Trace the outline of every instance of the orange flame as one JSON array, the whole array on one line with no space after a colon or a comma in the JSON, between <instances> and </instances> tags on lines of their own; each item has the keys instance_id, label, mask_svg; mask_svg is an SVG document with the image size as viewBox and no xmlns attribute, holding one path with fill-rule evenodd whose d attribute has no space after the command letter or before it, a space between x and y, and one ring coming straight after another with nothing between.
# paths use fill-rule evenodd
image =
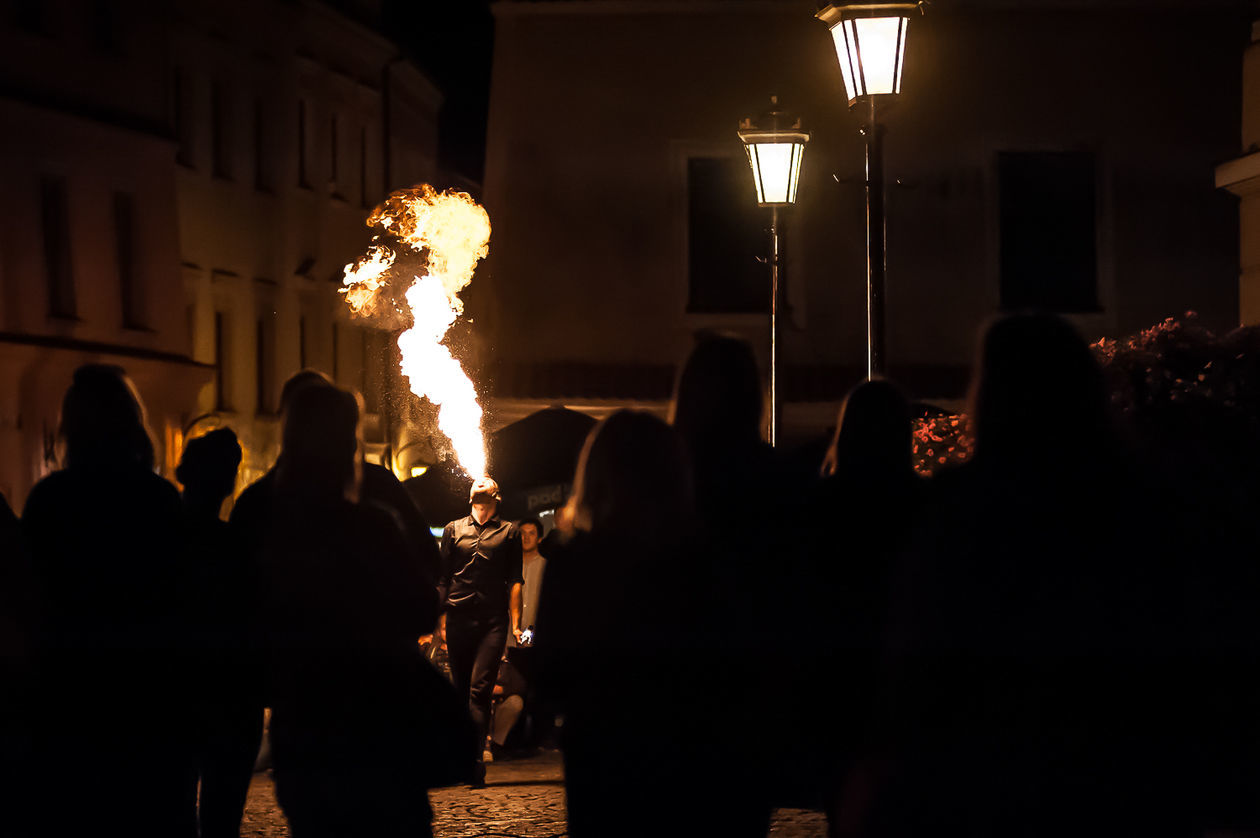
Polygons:
<instances>
[{"instance_id":1,"label":"orange flame","mask_svg":"<svg viewBox=\"0 0 1260 838\"><path fill-rule=\"evenodd\" d=\"M370 248L358 262L346 266L344 270L343 287L339 291L346 296L347 303L354 314L360 316L370 316L375 312L380 290L386 286L385 274L392 267L396 257L394 253L384 246L377 245Z\"/></svg>"},{"instance_id":2,"label":"orange flame","mask_svg":"<svg viewBox=\"0 0 1260 838\"><path fill-rule=\"evenodd\" d=\"M415 275L404 296L413 325L398 337L402 373L407 377L411 391L438 406L438 428L448 437L463 469L475 478L486 473L486 450L481 424L483 414L473 384L442 340L464 308L458 294L470 283L477 264L487 253L491 229L488 214L468 194L450 190L440 193L426 183L417 188L395 192L368 217L367 225L383 227L384 233L422 258L422 275ZM347 266L344 280L347 303L356 315L367 316L376 311L388 285L386 274L394 265L397 255L382 245L374 245L354 267Z\"/></svg>"}]
</instances>

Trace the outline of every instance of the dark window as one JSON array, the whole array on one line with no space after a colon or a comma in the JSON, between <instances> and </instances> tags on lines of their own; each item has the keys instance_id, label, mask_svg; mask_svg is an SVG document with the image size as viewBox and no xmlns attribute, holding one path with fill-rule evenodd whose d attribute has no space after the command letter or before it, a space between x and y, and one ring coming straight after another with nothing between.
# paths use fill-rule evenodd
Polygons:
<instances>
[{"instance_id":1,"label":"dark window","mask_svg":"<svg viewBox=\"0 0 1260 838\"><path fill-rule=\"evenodd\" d=\"M306 318L303 316L299 318L299 369L307 369L307 339Z\"/></svg>"},{"instance_id":2,"label":"dark window","mask_svg":"<svg viewBox=\"0 0 1260 838\"><path fill-rule=\"evenodd\" d=\"M211 107L212 131L212 160L214 178L230 179L230 153L228 127L228 106L226 90L220 82L216 81L212 83Z\"/></svg>"},{"instance_id":3,"label":"dark window","mask_svg":"<svg viewBox=\"0 0 1260 838\"><path fill-rule=\"evenodd\" d=\"M367 398L368 390L368 329L359 329L359 392L363 393L364 399Z\"/></svg>"},{"instance_id":4,"label":"dark window","mask_svg":"<svg viewBox=\"0 0 1260 838\"><path fill-rule=\"evenodd\" d=\"M119 192L114 194L114 221L116 254L123 327L128 328L145 328L145 321L137 274L136 255L136 234L134 198L131 194Z\"/></svg>"},{"instance_id":5,"label":"dark window","mask_svg":"<svg viewBox=\"0 0 1260 838\"><path fill-rule=\"evenodd\" d=\"M359 161L360 199L361 207L365 209L370 207L369 201L368 184L368 158L367 151L368 137L367 126L362 126L360 134L360 157Z\"/></svg>"},{"instance_id":6,"label":"dark window","mask_svg":"<svg viewBox=\"0 0 1260 838\"><path fill-rule=\"evenodd\" d=\"M309 188L307 165L307 110L305 100L298 100L297 133L298 173L298 185L302 188Z\"/></svg>"},{"instance_id":7,"label":"dark window","mask_svg":"<svg viewBox=\"0 0 1260 838\"><path fill-rule=\"evenodd\" d=\"M189 100L187 72L180 68L175 68L172 78L172 108L174 135L178 143L176 157L178 163L187 167L192 167L192 150L191 121L188 114Z\"/></svg>"},{"instance_id":8,"label":"dark window","mask_svg":"<svg viewBox=\"0 0 1260 838\"><path fill-rule=\"evenodd\" d=\"M362 354L361 383L360 389L364 397L366 413L374 414L379 412L381 397L381 378L379 372L383 365L383 358L380 349L380 342L376 338L376 334L373 330L364 328L362 332L363 350Z\"/></svg>"},{"instance_id":9,"label":"dark window","mask_svg":"<svg viewBox=\"0 0 1260 838\"><path fill-rule=\"evenodd\" d=\"M90 28L93 41L97 48L103 52L110 53L114 52L118 46L118 31L117 21L115 17L116 11L112 0L96 0L92 4L90 14L91 24Z\"/></svg>"},{"instance_id":10,"label":"dark window","mask_svg":"<svg viewBox=\"0 0 1260 838\"><path fill-rule=\"evenodd\" d=\"M1019 153L999 153L1000 257L1001 307L1007 310L1030 308L1059 312L1098 311L1096 229L1096 171L1094 154L1085 152L1051 152Z\"/></svg>"},{"instance_id":11,"label":"dark window","mask_svg":"<svg viewBox=\"0 0 1260 838\"><path fill-rule=\"evenodd\" d=\"M688 312L763 312L769 309L769 274L767 265L758 259L765 257L769 233L766 211L757 206L749 167L744 161L732 158L693 158L688 161L688 234L689 284Z\"/></svg>"},{"instance_id":12,"label":"dark window","mask_svg":"<svg viewBox=\"0 0 1260 838\"><path fill-rule=\"evenodd\" d=\"M267 415L274 413L272 398L274 390L275 352L274 327L265 317L256 321L256 413Z\"/></svg>"},{"instance_id":13,"label":"dark window","mask_svg":"<svg viewBox=\"0 0 1260 838\"><path fill-rule=\"evenodd\" d=\"M57 176L45 176L41 183L42 228L45 264L48 284L49 313L54 317L75 318L77 313L75 289L72 268L72 259L68 210L68 192L65 178Z\"/></svg>"},{"instance_id":14,"label":"dark window","mask_svg":"<svg viewBox=\"0 0 1260 838\"><path fill-rule=\"evenodd\" d=\"M51 36L52 31L47 0L13 0L13 19L18 27L30 33L43 36Z\"/></svg>"},{"instance_id":15,"label":"dark window","mask_svg":"<svg viewBox=\"0 0 1260 838\"><path fill-rule=\"evenodd\" d=\"M255 188L261 191L270 191L267 179L265 144L265 130L264 126L265 114L264 104L261 99L257 99L254 106L254 174Z\"/></svg>"},{"instance_id":16,"label":"dark window","mask_svg":"<svg viewBox=\"0 0 1260 838\"><path fill-rule=\"evenodd\" d=\"M216 370L215 382L216 410L231 410L229 396L228 377L228 354L226 322L225 313L216 311L214 317L214 363Z\"/></svg>"},{"instance_id":17,"label":"dark window","mask_svg":"<svg viewBox=\"0 0 1260 838\"><path fill-rule=\"evenodd\" d=\"M331 343L332 359L332 376L335 381L339 380L340 373L339 352L339 334L340 330L335 322L332 327Z\"/></svg>"},{"instance_id":18,"label":"dark window","mask_svg":"<svg viewBox=\"0 0 1260 838\"><path fill-rule=\"evenodd\" d=\"M338 179L338 157L339 153L338 140L338 119L336 115L333 115L330 120L330 128L329 132L330 146L330 181L335 185Z\"/></svg>"}]
</instances>

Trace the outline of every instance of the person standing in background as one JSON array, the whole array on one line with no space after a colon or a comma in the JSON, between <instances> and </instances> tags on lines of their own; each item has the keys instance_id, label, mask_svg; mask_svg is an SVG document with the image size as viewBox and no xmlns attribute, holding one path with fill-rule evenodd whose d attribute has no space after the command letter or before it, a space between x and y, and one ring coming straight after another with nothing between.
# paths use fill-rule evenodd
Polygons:
<instances>
[{"instance_id":1,"label":"person standing in background","mask_svg":"<svg viewBox=\"0 0 1260 838\"><path fill-rule=\"evenodd\" d=\"M354 394L332 385L306 387L294 394L283 424L284 453L275 472L270 521L260 551L262 635L267 656L272 712L270 728L276 796L295 838L331 838L351 835L432 837L432 813L426 793L426 760L434 741L427 718L432 709L415 640L433 629L438 604L431 580L410 548L394 514L372 502L359 500L360 405Z\"/></svg>"},{"instance_id":2,"label":"person standing in background","mask_svg":"<svg viewBox=\"0 0 1260 838\"><path fill-rule=\"evenodd\" d=\"M92 363L76 369L62 404L58 436L62 467L40 481L27 497L21 523L43 612L37 661L40 689L35 730L34 798L40 814L39 835L72 838L89 835L125 834L155 838L190 838L197 833L194 811L184 791L192 763L187 734L189 702L184 683L170 674L189 653L183 625L187 576L184 562L181 499L175 487L154 472L155 450L140 394L121 367ZM136 818L136 800L144 799L145 817Z\"/></svg>"},{"instance_id":3,"label":"person standing in background","mask_svg":"<svg viewBox=\"0 0 1260 838\"><path fill-rule=\"evenodd\" d=\"M509 740L527 748L536 744L550 732L552 727L547 712L540 712L534 689L534 651L532 647L546 560L539 550L543 529L540 519L532 517L517 522L522 547L523 587L520 641L514 634L508 637L506 652L495 689L497 701L494 708L492 726L492 742L500 748L509 747Z\"/></svg>"},{"instance_id":4,"label":"person standing in background","mask_svg":"<svg viewBox=\"0 0 1260 838\"><path fill-rule=\"evenodd\" d=\"M522 553L523 594L521 625L532 637L537 617L538 604L547 559L541 554L539 549L542 537L542 524L537 518L527 518L520 521L517 525L520 534ZM509 646L529 645L528 637L523 644L518 644L515 635L509 639Z\"/></svg>"},{"instance_id":5,"label":"person standing in background","mask_svg":"<svg viewBox=\"0 0 1260 838\"><path fill-rule=\"evenodd\" d=\"M234 539L232 529L219 517L225 501L234 489L243 451L235 433L225 426L188 441L176 472L182 491L189 581L187 623L192 646L189 693L192 703L192 746L196 768L187 789L197 810L200 838L237 838L262 734L262 675L254 646L257 632L256 580L247 558Z\"/></svg>"}]
</instances>

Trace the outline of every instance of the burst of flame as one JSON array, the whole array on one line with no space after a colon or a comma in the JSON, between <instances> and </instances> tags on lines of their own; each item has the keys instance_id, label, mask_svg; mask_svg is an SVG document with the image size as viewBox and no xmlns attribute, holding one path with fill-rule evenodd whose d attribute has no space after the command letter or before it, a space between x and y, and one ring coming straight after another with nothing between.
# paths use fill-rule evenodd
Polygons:
<instances>
[{"instance_id":1,"label":"burst of flame","mask_svg":"<svg viewBox=\"0 0 1260 838\"><path fill-rule=\"evenodd\" d=\"M486 473L485 443L481 428L482 412L474 386L442 339L464 309L458 293L469 284L478 261L487 254L491 229L488 214L468 194L452 191L439 193L426 183L418 188L394 192L367 220L368 225L381 227L391 239L423 256L424 276L416 275L404 296L413 324L398 337L402 370L413 393L439 406L438 427L450 439L460 465L474 478ZM347 266L343 291L353 312L362 315L374 313L388 284L385 275L395 263L395 253L377 244L352 268Z\"/></svg>"},{"instance_id":2,"label":"burst of flame","mask_svg":"<svg viewBox=\"0 0 1260 838\"><path fill-rule=\"evenodd\" d=\"M344 270L343 287L339 291L346 296L346 300L353 313L360 316L369 316L374 313L379 296L379 291L386 286L385 274L392 267L396 257L394 253L384 246L377 245L370 248L366 254L357 262L346 266Z\"/></svg>"},{"instance_id":3,"label":"burst of flame","mask_svg":"<svg viewBox=\"0 0 1260 838\"><path fill-rule=\"evenodd\" d=\"M438 427L450 440L461 466L474 478L485 474L486 466L485 444L481 429L482 412L472 383L450 351L441 341L457 316L456 308L440 280L433 276L419 277L406 294L406 300L415 317L415 325L400 335L398 341L404 375L408 377L412 392L439 406Z\"/></svg>"}]
</instances>

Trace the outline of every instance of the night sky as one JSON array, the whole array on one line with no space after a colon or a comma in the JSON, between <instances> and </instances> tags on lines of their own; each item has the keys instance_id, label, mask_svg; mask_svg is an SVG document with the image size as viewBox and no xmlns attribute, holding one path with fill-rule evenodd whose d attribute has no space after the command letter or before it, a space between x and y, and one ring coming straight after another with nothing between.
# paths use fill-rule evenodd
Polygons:
<instances>
[{"instance_id":1,"label":"night sky","mask_svg":"<svg viewBox=\"0 0 1260 838\"><path fill-rule=\"evenodd\" d=\"M458 0L454 2L418 2L414 0L385 0L383 12L383 29L441 88L446 98L440 119L440 158L443 165L477 181L481 180L484 162L486 120L493 49L493 18L489 9L489 0Z\"/></svg>"}]
</instances>

